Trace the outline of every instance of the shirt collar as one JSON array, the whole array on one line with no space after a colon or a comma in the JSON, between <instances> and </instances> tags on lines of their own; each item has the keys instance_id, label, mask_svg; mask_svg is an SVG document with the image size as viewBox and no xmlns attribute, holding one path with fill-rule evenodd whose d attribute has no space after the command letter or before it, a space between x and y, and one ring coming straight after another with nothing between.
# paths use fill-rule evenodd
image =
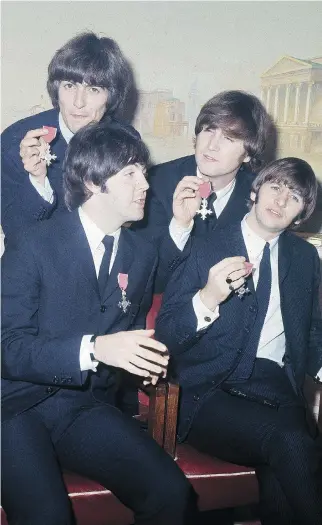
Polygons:
<instances>
[{"instance_id":1,"label":"shirt collar","mask_svg":"<svg viewBox=\"0 0 322 525\"><path fill-rule=\"evenodd\" d=\"M60 130L63 137L67 143L68 144L73 136L74 136L74 134L67 126L61 114L60 112L58 117Z\"/></svg>"},{"instance_id":2,"label":"shirt collar","mask_svg":"<svg viewBox=\"0 0 322 525\"><path fill-rule=\"evenodd\" d=\"M78 209L80 220L84 229L86 236L90 246L91 251L93 252L98 249L102 241L105 236L105 234L92 220L84 211L80 206ZM114 237L114 244L118 242L121 230L120 228L114 232L110 233L109 235Z\"/></svg>"},{"instance_id":3,"label":"shirt collar","mask_svg":"<svg viewBox=\"0 0 322 525\"><path fill-rule=\"evenodd\" d=\"M215 192L218 200L226 196L230 191L232 192L235 186L236 182L236 178L235 178L230 182L223 188ZM202 178L202 176L200 172L198 166L197 169L197 176L198 178Z\"/></svg>"},{"instance_id":4,"label":"shirt collar","mask_svg":"<svg viewBox=\"0 0 322 525\"><path fill-rule=\"evenodd\" d=\"M250 242L252 246L257 248L259 253L263 250L267 241L259 236L251 229L246 220L249 215L249 212L243 219L241 223L241 229L245 241L246 247ZM270 249L271 250L278 244L279 235L278 235L269 241Z\"/></svg>"}]
</instances>

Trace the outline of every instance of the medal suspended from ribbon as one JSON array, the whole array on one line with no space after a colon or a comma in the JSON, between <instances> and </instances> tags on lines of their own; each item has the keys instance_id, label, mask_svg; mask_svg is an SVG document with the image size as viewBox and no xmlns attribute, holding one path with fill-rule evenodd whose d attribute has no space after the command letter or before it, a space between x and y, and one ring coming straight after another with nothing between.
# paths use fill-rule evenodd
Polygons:
<instances>
[{"instance_id":1,"label":"medal suspended from ribbon","mask_svg":"<svg viewBox=\"0 0 322 525\"><path fill-rule=\"evenodd\" d=\"M126 313L128 308L131 304L131 303L127 298L126 294L126 290L128 285L128 274L119 273L117 278L118 280L118 284L121 291L122 296L122 300L118 303L119 308L121 308L124 313Z\"/></svg>"},{"instance_id":2,"label":"medal suspended from ribbon","mask_svg":"<svg viewBox=\"0 0 322 525\"><path fill-rule=\"evenodd\" d=\"M250 291L248 287L246 282L239 287L238 289L234 289L232 285L231 287L232 280L228 277L226 281L229 285L229 289L235 293L238 297L239 299L243 299L245 295L250 293ZM253 264L249 262L245 261L244 265L245 265L247 272L245 276L246 279L252 272L253 270Z\"/></svg>"},{"instance_id":3,"label":"medal suspended from ribbon","mask_svg":"<svg viewBox=\"0 0 322 525\"><path fill-rule=\"evenodd\" d=\"M213 213L213 211L209 209L208 208L208 202L207 200L212 191L211 184L211 183L207 181L205 182L199 186L199 191L200 195L202 198L201 202L201 206L199 210L196 212L201 215L202 220L205 220L207 216Z\"/></svg>"},{"instance_id":4,"label":"medal suspended from ribbon","mask_svg":"<svg viewBox=\"0 0 322 525\"><path fill-rule=\"evenodd\" d=\"M57 130L57 128L48 126L43 126L43 130L48 130L48 133L42 137L45 141L45 145L41 145L39 149L40 149L40 153L39 157L40 159L45 161L47 166L50 166L52 161L57 159L56 155L51 153L50 144L50 142L52 142L56 136Z\"/></svg>"}]
</instances>

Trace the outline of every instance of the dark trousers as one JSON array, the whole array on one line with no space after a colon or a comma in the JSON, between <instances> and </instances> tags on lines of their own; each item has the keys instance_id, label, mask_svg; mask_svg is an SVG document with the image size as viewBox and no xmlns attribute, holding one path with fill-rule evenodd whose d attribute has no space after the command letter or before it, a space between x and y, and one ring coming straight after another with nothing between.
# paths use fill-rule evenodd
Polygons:
<instances>
[{"instance_id":1,"label":"dark trousers","mask_svg":"<svg viewBox=\"0 0 322 525\"><path fill-rule=\"evenodd\" d=\"M274 402L277 398L271 389L273 383L280 392L282 400L277 408L262 404L263 398L259 402L235 396L221 389L214 391L201 407L195 418L187 441L196 448L224 460L238 464L255 467L259 483L261 520L263 525L322 525L322 455L321 438L315 439L310 435L307 427L305 409L298 401L283 370L274 364L268 366L268 373L256 378L240 387L245 389L254 398L260 390ZM273 376L269 377L274 368Z\"/></svg>"},{"instance_id":2,"label":"dark trousers","mask_svg":"<svg viewBox=\"0 0 322 525\"><path fill-rule=\"evenodd\" d=\"M140 428L137 422L114 407L97 403L91 406L84 405L78 408L72 403L70 410L62 409L63 403L59 403L59 397L55 403L54 395L46 407L46 402L11 419L2 423L2 478L3 506L11 525L70 525L73 521L71 509L62 476L62 468L78 473L96 481L112 491L123 503L134 511L136 524L153 525L184 524L186 515L192 512L191 487L182 472L172 459Z\"/></svg>"}]
</instances>

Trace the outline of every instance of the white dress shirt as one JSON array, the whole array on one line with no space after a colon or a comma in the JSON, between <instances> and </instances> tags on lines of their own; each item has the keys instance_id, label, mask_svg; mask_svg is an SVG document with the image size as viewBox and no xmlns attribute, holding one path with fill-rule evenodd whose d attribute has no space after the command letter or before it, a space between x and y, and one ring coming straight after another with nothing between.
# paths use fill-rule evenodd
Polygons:
<instances>
[{"instance_id":1,"label":"white dress shirt","mask_svg":"<svg viewBox=\"0 0 322 525\"><path fill-rule=\"evenodd\" d=\"M46 175L44 185L40 184L35 176L29 174L29 179L31 183L42 198L46 201L52 204L54 200L54 193L47 176ZM74 134L72 133L66 125L60 113L59 114L59 125L61 134L68 144Z\"/></svg>"},{"instance_id":2,"label":"white dress shirt","mask_svg":"<svg viewBox=\"0 0 322 525\"><path fill-rule=\"evenodd\" d=\"M192 220L189 226L185 228L181 227L177 222L175 218L173 217L170 223L169 228L169 232L172 239L176 245L181 251L183 250L192 230L194 224L194 220ZM227 204L230 197L235 187L236 180L235 178L227 185L221 189L216 192L216 199L213 204L213 209L216 216L218 218L224 209ZM202 178L199 170L197 167L197 172L196 174L198 178Z\"/></svg>"},{"instance_id":3,"label":"white dress shirt","mask_svg":"<svg viewBox=\"0 0 322 525\"><path fill-rule=\"evenodd\" d=\"M96 274L98 278L100 268L105 250L104 243L103 245L102 241L106 234L97 226L81 208L79 208L79 216L86 235L93 258ZM90 370L96 371L97 363L93 362L90 357L90 353L93 352L94 343L91 343L90 340L93 334L83 336L80 349L80 367L81 371ZM114 263L117 252L121 229L116 230L118 231L108 234L114 237L113 249L112 252L109 269L109 273L110 273Z\"/></svg>"}]
</instances>

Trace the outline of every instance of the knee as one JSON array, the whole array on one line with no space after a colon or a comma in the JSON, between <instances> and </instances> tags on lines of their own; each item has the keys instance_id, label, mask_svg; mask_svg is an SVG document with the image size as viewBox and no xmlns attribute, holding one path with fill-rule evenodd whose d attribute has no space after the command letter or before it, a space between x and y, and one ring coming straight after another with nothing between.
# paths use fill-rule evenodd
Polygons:
<instances>
[{"instance_id":1,"label":"knee","mask_svg":"<svg viewBox=\"0 0 322 525\"><path fill-rule=\"evenodd\" d=\"M4 497L3 508L6 514L8 523L13 523L17 525L72 525L73 522L71 505L69 501L65 502L60 502L55 499L39 501L33 505L27 504L24 505L22 501L6 502Z\"/></svg>"}]
</instances>

